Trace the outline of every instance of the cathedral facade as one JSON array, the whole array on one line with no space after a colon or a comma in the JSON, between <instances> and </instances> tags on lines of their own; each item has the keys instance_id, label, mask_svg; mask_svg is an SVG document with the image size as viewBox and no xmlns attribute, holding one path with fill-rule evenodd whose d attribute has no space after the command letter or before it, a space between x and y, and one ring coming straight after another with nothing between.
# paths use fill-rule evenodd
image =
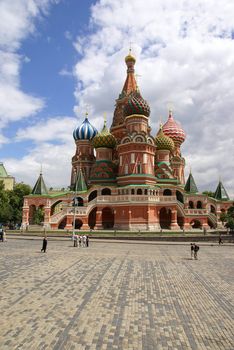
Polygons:
<instances>
[{"instance_id":1,"label":"cathedral facade","mask_svg":"<svg viewBox=\"0 0 234 350\"><path fill-rule=\"evenodd\" d=\"M179 230L189 230L197 228L214 228L221 227L220 214L226 211L232 204L221 181L217 185L213 198L199 192L191 172L186 182L184 176L185 160L181 153L181 146L186 138L185 132L181 126L175 119L170 110L168 114L168 119L165 124L161 124L156 136L152 136L150 124L150 107L139 91L134 74L135 59L130 53L125 59L127 67L127 75L123 88L116 101L112 124L109 131L105 120L102 130L98 132L89 120L87 114L83 123L75 128L73 135L76 146L75 154L72 159L70 190L61 192L48 191L41 173L30 195L25 197L23 211L23 225L29 225L33 224L35 212L40 208L44 216L43 222L46 227L52 229L65 229L70 230L74 228L83 230L98 229L158 231L162 229Z\"/></svg>"}]
</instances>

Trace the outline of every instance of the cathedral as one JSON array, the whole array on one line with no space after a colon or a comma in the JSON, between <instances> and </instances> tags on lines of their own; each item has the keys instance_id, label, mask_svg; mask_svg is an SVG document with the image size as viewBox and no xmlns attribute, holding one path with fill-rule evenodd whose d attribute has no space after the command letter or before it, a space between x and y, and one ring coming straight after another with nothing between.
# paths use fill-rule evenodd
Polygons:
<instances>
[{"instance_id":1,"label":"cathedral","mask_svg":"<svg viewBox=\"0 0 234 350\"><path fill-rule=\"evenodd\" d=\"M134 69L136 60L130 51L125 60L127 68L127 75L122 90L117 98L111 128L108 128L105 120L102 130L98 131L89 119L87 114L82 124L76 127L73 133L76 149L71 161L71 175L70 190L64 191L48 191L41 173L30 195L24 197L22 225L33 225L36 211L40 209L43 214L43 225L48 229L62 229L101 230L105 229L126 230L159 231L163 229L178 231L182 230L205 229L221 227L220 214L226 211L232 204L220 179L213 198L199 192L191 171L186 182L184 174L185 160L181 153L181 146L187 137L179 122L175 120L171 110L168 114L168 118L165 124L161 124L155 137L151 134L150 119L150 107L139 90L135 77Z\"/></svg>"}]
</instances>

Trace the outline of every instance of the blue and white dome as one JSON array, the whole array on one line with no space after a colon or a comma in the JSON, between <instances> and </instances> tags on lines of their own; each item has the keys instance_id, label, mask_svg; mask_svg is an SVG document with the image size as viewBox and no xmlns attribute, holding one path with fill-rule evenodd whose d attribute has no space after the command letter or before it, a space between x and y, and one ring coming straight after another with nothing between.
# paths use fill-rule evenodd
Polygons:
<instances>
[{"instance_id":1,"label":"blue and white dome","mask_svg":"<svg viewBox=\"0 0 234 350\"><path fill-rule=\"evenodd\" d=\"M73 132L73 136L75 140L75 141L80 140L92 140L94 137L98 132L96 128L90 124L90 123L87 117L86 117L82 124L80 126L76 127L74 131Z\"/></svg>"}]
</instances>

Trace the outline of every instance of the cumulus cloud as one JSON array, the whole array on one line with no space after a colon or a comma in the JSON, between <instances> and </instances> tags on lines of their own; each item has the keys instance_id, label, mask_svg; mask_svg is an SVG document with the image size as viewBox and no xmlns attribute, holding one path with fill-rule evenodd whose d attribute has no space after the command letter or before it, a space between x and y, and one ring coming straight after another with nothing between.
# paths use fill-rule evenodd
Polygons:
<instances>
[{"instance_id":1,"label":"cumulus cloud","mask_svg":"<svg viewBox=\"0 0 234 350\"><path fill-rule=\"evenodd\" d=\"M43 17L47 12L51 4L58 2L55 0L29 0L14 1L2 0L0 3L0 64L0 127L3 128L10 122L19 120L33 115L42 109L45 103L43 99L24 92L20 85L20 73L21 65L30 61L30 57L25 57L18 54L18 50L20 49L22 42L27 36L35 32L35 23L36 19Z\"/></svg>"},{"instance_id":2,"label":"cumulus cloud","mask_svg":"<svg viewBox=\"0 0 234 350\"><path fill-rule=\"evenodd\" d=\"M220 174L228 192L234 194L233 174L234 148L233 140L234 120L232 116L234 108L234 102L232 88L234 81L234 42L233 38L234 26L233 22L234 4L232 0L225 0L219 3L214 0L196 1L147 0L147 5L140 0L128 1L101 0L92 6L89 35L79 36L73 45L82 57L77 63L74 70L74 74L77 80L75 95L77 102L74 110L79 111L88 104L95 118L99 118L106 111L109 117L108 123L111 124L114 107L114 102L122 88L126 74L124 60L131 41L133 52L137 59L136 70L141 76L139 83L142 94L148 101L152 110L150 123L155 134L161 115L165 121L167 117L167 105L169 101L173 102L175 118L180 121L187 134L187 139L182 149L187 162L192 168L194 177L200 190L209 189L214 190Z\"/></svg>"},{"instance_id":3,"label":"cumulus cloud","mask_svg":"<svg viewBox=\"0 0 234 350\"><path fill-rule=\"evenodd\" d=\"M67 187L70 183L71 161L74 151L74 146L72 146L72 140L68 143L54 145L49 142L41 142L39 146L32 147L28 153L22 158L18 160L14 158L7 158L3 159L4 164L9 173L13 175L17 174L16 182L23 182L31 185L32 186L34 185L39 175L41 167L42 166L45 182L48 188L52 187L55 188Z\"/></svg>"}]
</instances>

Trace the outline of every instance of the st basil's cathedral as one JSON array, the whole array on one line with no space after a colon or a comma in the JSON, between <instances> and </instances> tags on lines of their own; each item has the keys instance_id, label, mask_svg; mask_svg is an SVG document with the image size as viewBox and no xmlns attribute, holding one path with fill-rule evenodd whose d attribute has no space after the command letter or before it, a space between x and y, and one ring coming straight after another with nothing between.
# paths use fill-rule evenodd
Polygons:
<instances>
[{"instance_id":1,"label":"st basil's cathedral","mask_svg":"<svg viewBox=\"0 0 234 350\"><path fill-rule=\"evenodd\" d=\"M181 145L186 140L186 135L182 127L175 119L171 111L165 124L161 124L155 138L151 133L150 120L150 106L142 96L136 82L134 70L136 60L130 51L125 60L127 67L127 75L123 88L116 101L112 124L109 130L105 120L102 130L98 131L92 124L87 115L82 124L76 127L73 133L76 147L75 154L72 158L70 190L64 191L48 191L41 173L30 195L24 197L23 216L22 225L29 226L34 224L35 213L39 207L44 214L43 225L48 229L61 229L70 230L74 228L84 230L100 230L104 229L125 230L159 231L163 229L172 230L184 230L217 228L221 227L220 214L226 211L232 204L221 181L217 185L213 198L199 192L191 171L186 182L184 176L185 160L181 153Z\"/></svg>"}]
</instances>

